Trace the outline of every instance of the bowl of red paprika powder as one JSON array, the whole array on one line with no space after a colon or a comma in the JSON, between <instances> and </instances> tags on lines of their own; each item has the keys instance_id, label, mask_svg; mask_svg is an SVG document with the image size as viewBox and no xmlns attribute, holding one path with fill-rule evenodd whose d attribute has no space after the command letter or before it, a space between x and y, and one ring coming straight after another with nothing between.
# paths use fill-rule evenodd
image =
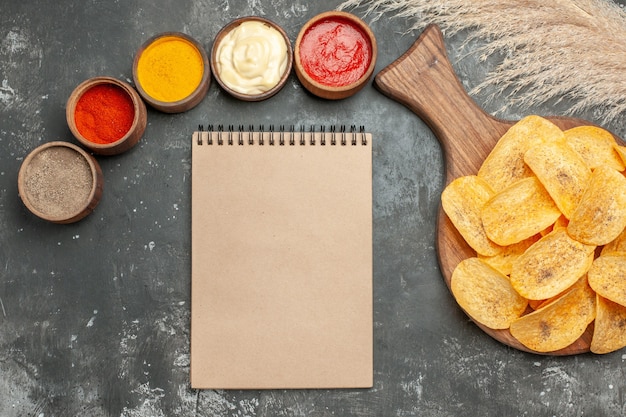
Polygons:
<instances>
[{"instance_id":1,"label":"bowl of red paprika powder","mask_svg":"<svg viewBox=\"0 0 626 417\"><path fill-rule=\"evenodd\" d=\"M94 153L102 155L113 155L122 153L135 146L143 134L147 123L147 115L146 106L132 86L125 82L111 77L94 77L83 82L76 87L69 98L66 107L66 117L68 125L72 133L81 144Z\"/></svg>"},{"instance_id":2,"label":"bowl of red paprika powder","mask_svg":"<svg viewBox=\"0 0 626 417\"><path fill-rule=\"evenodd\" d=\"M368 83L374 71L377 55L377 44L374 34L366 23L351 13L339 11L328 11L311 18L301 29L295 43L294 54L294 70L301 83L309 92L322 98L334 100L350 97L359 91Z\"/></svg>"}]
</instances>

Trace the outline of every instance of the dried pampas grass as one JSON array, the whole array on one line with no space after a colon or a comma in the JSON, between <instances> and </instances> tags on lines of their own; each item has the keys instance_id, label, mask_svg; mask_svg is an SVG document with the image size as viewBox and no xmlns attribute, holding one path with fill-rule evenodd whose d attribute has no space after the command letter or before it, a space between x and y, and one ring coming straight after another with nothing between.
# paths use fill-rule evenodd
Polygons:
<instances>
[{"instance_id":1,"label":"dried pampas grass","mask_svg":"<svg viewBox=\"0 0 626 417\"><path fill-rule=\"evenodd\" d=\"M437 24L450 35L466 29L471 39L484 39L478 52L482 59L498 54L503 57L494 70L469 94L477 94L487 88L496 89L496 95L506 94L512 104L527 108L533 105L567 99L571 103L566 111L570 114L593 111L604 124L626 113L626 13L615 2L603 0L382 0L346 0L339 9L364 8L366 15L375 15L374 21L388 11L398 17L414 19L410 30L420 30L430 23Z\"/></svg>"}]
</instances>

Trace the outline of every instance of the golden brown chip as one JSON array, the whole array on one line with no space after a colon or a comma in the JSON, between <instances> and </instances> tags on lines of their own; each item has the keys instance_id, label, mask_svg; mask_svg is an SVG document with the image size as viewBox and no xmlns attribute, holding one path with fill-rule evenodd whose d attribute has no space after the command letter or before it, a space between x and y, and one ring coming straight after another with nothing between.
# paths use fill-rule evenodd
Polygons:
<instances>
[{"instance_id":1,"label":"golden brown chip","mask_svg":"<svg viewBox=\"0 0 626 417\"><path fill-rule=\"evenodd\" d=\"M626 227L626 177L611 167L600 166L593 171L587 187L577 208L572 215L567 228L568 232L574 239L587 244L600 246L608 243L615 239Z\"/></svg>"},{"instance_id":2,"label":"golden brown chip","mask_svg":"<svg viewBox=\"0 0 626 417\"><path fill-rule=\"evenodd\" d=\"M524 162L523 157L527 150L541 143L564 139L564 132L551 122L539 116L531 115L522 119L511 127L500 139L482 164L477 175L482 178L497 192L506 188L518 180L532 175L530 169Z\"/></svg>"},{"instance_id":3,"label":"golden brown chip","mask_svg":"<svg viewBox=\"0 0 626 417\"><path fill-rule=\"evenodd\" d=\"M555 301L564 295L568 292L575 286L584 285L588 285L588 281L585 276L569 287L560 293L548 299L544 300L532 300L535 306L535 310L539 309ZM530 306L530 299L529 304Z\"/></svg>"},{"instance_id":4,"label":"golden brown chip","mask_svg":"<svg viewBox=\"0 0 626 417\"><path fill-rule=\"evenodd\" d=\"M606 130L595 126L580 126L564 131L564 135L567 142L586 162L592 170L600 166L608 166L620 171L624 170L624 162L615 150L616 142L612 134Z\"/></svg>"},{"instance_id":5,"label":"golden brown chip","mask_svg":"<svg viewBox=\"0 0 626 417\"><path fill-rule=\"evenodd\" d=\"M593 335L590 346L590 351L597 354L603 354L612 352L620 349L626 346L626 307L606 299L598 294L596 298L596 315Z\"/></svg>"},{"instance_id":6,"label":"golden brown chip","mask_svg":"<svg viewBox=\"0 0 626 417\"><path fill-rule=\"evenodd\" d=\"M559 298L564 294L562 293L558 295L546 300L533 300L534 310L537 310L542 308ZM566 293L569 289L565 291ZM529 299L529 305L530 303L531 299L530 301Z\"/></svg>"},{"instance_id":7,"label":"golden brown chip","mask_svg":"<svg viewBox=\"0 0 626 417\"><path fill-rule=\"evenodd\" d=\"M505 246L519 242L541 232L556 221L560 217L561 213L552 199L535 175L518 181L509 187L495 194L483 207L481 217L487 237L498 245Z\"/></svg>"},{"instance_id":8,"label":"golden brown chip","mask_svg":"<svg viewBox=\"0 0 626 417\"><path fill-rule=\"evenodd\" d=\"M626 307L626 253L620 252L613 252L601 256L595 259L588 273L588 278L590 286L601 296Z\"/></svg>"},{"instance_id":9,"label":"golden brown chip","mask_svg":"<svg viewBox=\"0 0 626 417\"><path fill-rule=\"evenodd\" d=\"M528 300L528 304L531 309L536 310L540 308L543 305L546 300Z\"/></svg>"},{"instance_id":10,"label":"golden brown chip","mask_svg":"<svg viewBox=\"0 0 626 417\"><path fill-rule=\"evenodd\" d=\"M626 165L626 146L615 144L614 148L624 164Z\"/></svg>"},{"instance_id":11,"label":"golden brown chip","mask_svg":"<svg viewBox=\"0 0 626 417\"><path fill-rule=\"evenodd\" d=\"M527 307L527 301L512 288L507 277L477 258L473 257L461 261L454 270L451 279L451 290L459 306L475 321L493 329L507 329L512 321L521 316Z\"/></svg>"},{"instance_id":12,"label":"golden brown chip","mask_svg":"<svg viewBox=\"0 0 626 417\"><path fill-rule=\"evenodd\" d=\"M583 244L571 238L565 228L559 228L543 237L514 262L511 273L511 284L519 294L528 299L537 300L545 300L557 295L572 285L588 271L593 261L595 246Z\"/></svg>"},{"instance_id":13,"label":"golden brown chip","mask_svg":"<svg viewBox=\"0 0 626 417\"><path fill-rule=\"evenodd\" d=\"M567 347L577 340L585 331L587 327L595 318L595 294L583 278L583 285L575 285L565 294L535 311L524 316L512 322L510 328L511 335L529 349L542 353L551 352Z\"/></svg>"},{"instance_id":14,"label":"golden brown chip","mask_svg":"<svg viewBox=\"0 0 626 417\"><path fill-rule=\"evenodd\" d=\"M560 216L555 222L552 229L561 228L559 227L566 228L569 222L569 220L564 216Z\"/></svg>"},{"instance_id":15,"label":"golden brown chip","mask_svg":"<svg viewBox=\"0 0 626 417\"><path fill-rule=\"evenodd\" d=\"M529 149L524 156L524 160L546 189L564 216L569 218L577 206L584 192L591 174L591 170L579 154L570 147L563 141L556 141L542 144Z\"/></svg>"},{"instance_id":16,"label":"golden brown chip","mask_svg":"<svg viewBox=\"0 0 626 417\"><path fill-rule=\"evenodd\" d=\"M526 309L527 301L514 290L506 276L491 267L478 258L469 258L460 262L453 271L450 286L451 291L460 307L475 321L493 329L507 329L513 320L521 316Z\"/></svg>"},{"instance_id":17,"label":"golden brown chip","mask_svg":"<svg viewBox=\"0 0 626 417\"><path fill-rule=\"evenodd\" d=\"M486 256L478 255L478 257L495 269L508 276L511 272L513 262L520 256L533 244L538 241L541 236L539 235L535 235L529 238L514 244L502 247L501 252L493 256Z\"/></svg>"},{"instance_id":18,"label":"golden brown chip","mask_svg":"<svg viewBox=\"0 0 626 417\"><path fill-rule=\"evenodd\" d=\"M554 229L563 227L567 227L568 221L569 220L562 215L552 224L545 229L540 232L540 236L544 236L548 234L554 230Z\"/></svg>"},{"instance_id":19,"label":"golden brown chip","mask_svg":"<svg viewBox=\"0 0 626 417\"><path fill-rule=\"evenodd\" d=\"M495 194L490 186L482 179L476 176L465 176L456 179L447 186L442 193L441 200L443 209L453 224L467 243L472 248L479 254L488 256L492 256L500 252L501 247L488 239L485 233L480 215L483 205Z\"/></svg>"},{"instance_id":20,"label":"golden brown chip","mask_svg":"<svg viewBox=\"0 0 626 417\"><path fill-rule=\"evenodd\" d=\"M607 254L611 252L626 252L626 229L624 229L618 236L617 238L603 246L601 251L601 255Z\"/></svg>"}]
</instances>

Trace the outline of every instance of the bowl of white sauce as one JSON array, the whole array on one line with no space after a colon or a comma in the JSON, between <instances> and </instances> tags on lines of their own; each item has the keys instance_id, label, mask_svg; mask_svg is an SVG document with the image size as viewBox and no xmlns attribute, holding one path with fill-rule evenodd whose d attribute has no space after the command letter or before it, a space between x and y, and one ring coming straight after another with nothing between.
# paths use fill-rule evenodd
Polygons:
<instances>
[{"instance_id":1,"label":"bowl of white sauce","mask_svg":"<svg viewBox=\"0 0 626 417\"><path fill-rule=\"evenodd\" d=\"M218 84L232 96L245 101L260 101L271 97L277 93L286 83L292 68L293 60L292 45L286 33L279 25L265 18L253 16L237 18L222 28L216 36L212 47L210 64L212 72Z\"/></svg>"}]
</instances>

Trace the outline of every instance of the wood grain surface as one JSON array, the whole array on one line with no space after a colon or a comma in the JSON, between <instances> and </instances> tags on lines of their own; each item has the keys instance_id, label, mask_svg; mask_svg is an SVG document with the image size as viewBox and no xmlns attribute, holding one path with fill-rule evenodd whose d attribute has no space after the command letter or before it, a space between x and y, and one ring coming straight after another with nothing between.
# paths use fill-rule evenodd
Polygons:
<instances>
[{"instance_id":1,"label":"wood grain surface","mask_svg":"<svg viewBox=\"0 0 626 417\"><path fill-rule=\"evenodd\" d=\"M400 57L378 73L375 78L375 85L382 93L406 106L424 121L436 135L443 149L447 184L459 176L476 174L482 162L493 148L498 140L516 121L498 119L487 113L473 101L464 89L447 57L443 36L437 25L429 25L413 45ZM452 272L461 260L477 255L475 251L468 246L440 207L437 228L437 249L440 268L449 289ZM588 352L593 331L593 322L576 342L564 349L548 353L552 355L568 355ZM505 344L523 351L532 352L513 337L508 330L495 330L476 323L486 333ZM547 118L563 129L592 123L581 119L549 116Z\"/></svg>"}]
</instances>

